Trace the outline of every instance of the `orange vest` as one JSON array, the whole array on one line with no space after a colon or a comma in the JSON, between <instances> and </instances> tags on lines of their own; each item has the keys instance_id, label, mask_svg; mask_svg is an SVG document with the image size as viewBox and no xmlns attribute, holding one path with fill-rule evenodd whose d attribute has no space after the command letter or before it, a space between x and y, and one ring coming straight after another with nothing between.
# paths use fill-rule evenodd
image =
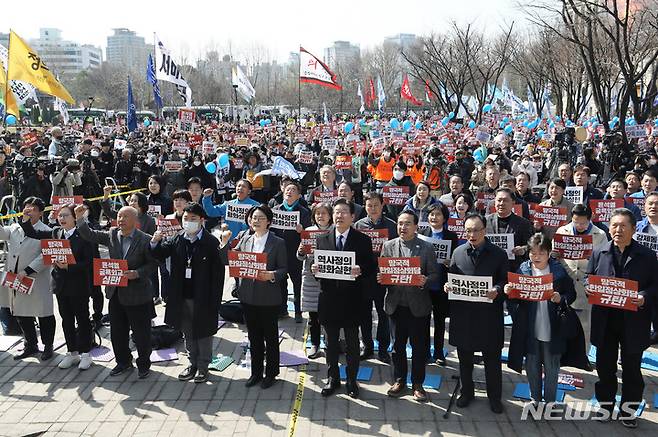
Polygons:
<instances>
[{"instance_id":1,"label":"orange vest","mask_svg":"<svg viewBox=\"0 0 658 437\"><path fill-rule=\"evenodd\" d=\"M414 166L408 169L406 173L406 175L411 177L412 181L417 185L422 180L424 176L425 169L426 168L422 167L419 169L414 164Z\"/></svg>"},{"instance_id":2,"label":"orange vest","mask_svg":"<svg viewBox=\"0 0 658 437\"><path fill-rule=\"evenodd\" d=\"M439 169L435 167L433 167L427 177L427 181L429 182L431 190L437 190L441 188L441 173Z\"/></svg>"},{"instance_id":3,"label":"orange vest","mask_svg":"<svg viewBox=\"0 0 658 437\"><path fill-rule=\"evenodd\" d=\"M373 177L376 181L388 182L392 179L393 175L393 168L397 162L391 158L389 162L386 162L383 158L379 158L378 164L375 168L375 171Z\"/></svg>"}]
</instances>

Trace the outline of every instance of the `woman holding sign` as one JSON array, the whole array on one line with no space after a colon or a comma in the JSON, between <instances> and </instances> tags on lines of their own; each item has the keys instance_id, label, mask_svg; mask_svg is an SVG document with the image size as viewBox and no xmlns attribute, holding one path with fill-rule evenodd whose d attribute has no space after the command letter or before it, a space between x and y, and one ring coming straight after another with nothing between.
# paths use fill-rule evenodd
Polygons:
<instances>
[{"instance_id":1,"label":"woman holding sign","mask_svg":"<svg viewBox=\"0 0 658 437\"><path fill-rule=\"evenodd\" d=\"M409 210L415 213L419 218L419 222L422 226L428 222L428 213L430 207L438 202L434 197L430 196L430 190L431 190L429 182L425 181L420 181L416 188L416 194L407 201L403 210Z\"/></svg>"},{"instance_id":2,"label":"woman holding sign","mask_svg":"<svg viewBox=\"0 0 658 437\"><path fill-rule=\"evenodd\" d=\"M92 244L82 238L76 228L73 205L68 205L58 209L57 218L60 226L48 231L35 229L26 215L20 224L27 237L42 240L67 240L73 257L66 256L61 260L51 260L53 265L52 274L52 291L57 297L57 301L68 352L64 359L57 365L61 369L67 369L76 364L80 370L88 370L93 362L90 353L92 341L92 328L89 315L89 301L92 286L91 269L94 252ZM47 263L45 254L43 262Z\"/></svg>"},{"instance_id":3,"label":"woman holding sign","mask_svg":"<svg viewBox=\"0 0 658 437\"><path fill-rule=\"evenodd\" d=\"M276 381L276 377L279 373L279 353L278 314L282 301L280 288L278 283L286 279L287 271L286 242L269 230L273 219L273 214L270 208L264 205L253 206L247 214L248 225L254 230L254 234L245 234L233 250L267 255L266 270L258 270L255 279L241 276L238 289L238 296L243 306L251 353L251 375L245 384L248 388L260 382L263 389L271 387ZM264 369L265 355L267 361ZM262 377L265 369L265 378Z\"/></svg>"},{"instance_id":4,"label":"woman holding sign","mask_svg":"<svg viewBox=\"0 0 658 437\"><path fill-rule=\"evenodd\" d=\"M562 302L569 306L575 299L576 295L573 281L559 261L549 257L552 249L551 239L538 232L528 240L529 259L520 265L518 273L525 276L547 277L552 274L552 287L542 287L553 289L545 292L538 298L530 293L524 294L511 283L505 285L504 290L508 297L507 307L513 319L512 334L510 342L508 367L519 372L522 371L524 356L526 372L529 384L531 397L535 402L556 402L556 397L561 355L566 351L567 338L561 331L558 316L558 308ZM533 282L528 288L540 288ZM544 376L542 395L542 365Z\"/></svg>"},{"instance_id":5,"label":"woman holding sign","mask_svg":"<svg viewBox=\"0 0 658 437\"><path fill-rule=\"evenodd\" d=\"M567 186L565 181L556 177L550 183L547 190L548 198L540 203L541 206L557 207L566 209L567 217L566 222L571 221L571 212L573 208L573 203L564 196ZM543 226L535 219L534 226L536 231L542 231L551 238L552 238L555 233L558 226L554 227Z\"/></svg>"}]
</instances>

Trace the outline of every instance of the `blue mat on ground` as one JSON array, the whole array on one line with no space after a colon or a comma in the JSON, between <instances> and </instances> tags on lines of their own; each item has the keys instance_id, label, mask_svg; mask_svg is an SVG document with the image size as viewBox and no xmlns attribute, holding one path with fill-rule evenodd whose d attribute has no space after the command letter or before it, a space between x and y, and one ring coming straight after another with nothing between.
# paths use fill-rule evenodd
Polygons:
<instances>
[{"instance_id":1,"label":"blue mat on ground","mask_svg":"<svg viewBox=\"0 0 658 437\"><path fill-rule=\"evenodd\" d=\"M588 353L588 357L590 362L595 363L596 361L596 346L592 345L591 345Z\"/></svg>"},{"instance_id":2,"label":"blue mat on ground","mask_svg":"<svg viewBox=\"0 0 658 437\"><path fill-rule=\"evenodd\" d=\"M569 391L575 391L576 389L576 387L568 384L563 384L559 383L558 386L558 390Z\"/></svg>"},{"instance_id":3,"label":"blue mat on ground","mask_svg":"<svg viewBox=\"0 0 658 437\"><path fill-rule=\"evenodd\" d=\"M658 409L658 393L654 394L654 402L653 400L654 408L657 409Z\"/></svg>"},{"instance_id":4,"label":"blue mat on ground","mask_svg":"<svg viewBox=\"0 0 658 437\"><path fill-rule=\"evenodd\" d=\"M369 367L359 367L357 375L357 381L370 381L372 377L373 372L373 368ZM346 366L340 364L339 368L340 378L342 380L346 380Z\"/></svg>"},{"instance_id":5,"label":"blue mat on ground","mask_svg":"<svg viewBox=\"0 0 658 437\"><path fill-rule=\"evenodd\" d=\"M645 351L642 358L641 363L641 367L648 370L654 371L658 371L658 354L646 351Z\"/></svg>"},{"instance_id":6,"label":"blue mat on ground","mask_svg":"<svg viewBox=\"0 0 658 437\"><path fill-rule=\"evenodd\" d=\"M501 361L504 362L508 362L509 356L508 358L509 352L509 348L503 348L501 352Z\"/></svg>"},{"instance_id":7,"label":"blue mat on ground","mask_svg":"<svg viewBox=\"0 0 658 437\"><path fill-rule=\"evenodd\" d=\"M320 348L322 349L326 349L326 345L324 339L324 335L321 336L320 344ZM308 349L312 347L312 343L310 338L311 337L307 338L306 347Z\"/></svg>"},{"instance_id":8,"label":"blue mat on ground","mask_svg":"<svg viewBox=\"0 0 658 437\"><path fill-rule=\"evenodd\" d=\"M525 400L531 400L529 385L528 383L517 383L513 393L513 397L518 399ZM556 402L560 403L564 401L565 395L564 390L558 389L556 395Z\"/></svg>"},{"instance_id":9,"label":"blue mat on ground","mask_svg":"<svg viewBox=\"0 0 658 437\"><path fill-rule=\"evenodd\" d=\"M438 391L441 385L442 381L442 376L438 374L426 374L425 379L423 383L423 388L428 389L434 389ZM410 372L407 376L407 383L410 387L412 384Z\"/></svg>"},{"instance_id":10,"label":"blue mat on ground","mask_svg":"<svg viewBox=\"0 0 658 437\"><path fill-rule=\"evenodd\" d=\"M507 326L511 326L513 323L512 317L510 315L506 315L504 318L504 325Z\"/></svg>"},{"instance_id":11,"label":"blue mat on ground","mask_svg":"<svg viewBox=\"0 0 658 437\"><path fill-rule=\"evenodd\" d=\"M646 406L646 401L643 399L635 413L635 417L640 417L643 411ZM619 404L621 401L621 395L616 395L615 398L615 411L619 411ZM598 401L594 395L589 402L593 405L598 405Z\"/></svg>"}]
</instances>

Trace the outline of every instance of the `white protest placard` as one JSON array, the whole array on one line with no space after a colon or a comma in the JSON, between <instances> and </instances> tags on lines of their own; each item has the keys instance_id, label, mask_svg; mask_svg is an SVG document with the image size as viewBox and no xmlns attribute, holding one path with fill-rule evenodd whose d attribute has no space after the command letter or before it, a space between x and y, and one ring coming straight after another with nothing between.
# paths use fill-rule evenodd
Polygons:
<instances>
[{"instance_id":1,"label":"white protest placard","mask_svg":"<svg viewBox=\"0 0 658 437\"><path fill-rule=\"evenodd\" d=\"M162 209L161 205L148 205L148 209L147 214L154 218L160 216L158 215L162 215Z\"/></svg>"},{"instance_id":2,"label":"white protest placard","mask_svg":"<svg viewBox=\"0 0 658 437\"><path fill-rule=\"evenodd\" d=\"M572 187L567 187L565 191L564 196L574 204L583 204L583 186L570 186Z\"/></svg>"},{"instance_id":3,"label":"white protest placard","mask_svg":"<svg viewBox=\"0 0 658 437\"><path fill-rule=\"evenodd\" d=\"M486 236L490 242L504 250L507 253L508 259L513 260L516 258L512 251L514 247L514 234L510 233L505 233L503 234L487 234Z\"/></svg>"},{"instance_id":4,"label":"white protest placard","mask_svg":"<svg viewBox=\"0 0 658 437\"><path fill-rule=\"evenodd\" d=\"M164 164L164 170L167 172L178 172L182 170L183 168L183 161L165 161Z\"/></svg>"},{"instance_id":5,"label":"white protest placard","mask_svg":"<svg viewBox=\"0 0 658 437\"><path fill-rule=\"evenodd\" d=\"M442 265L446 260L450 260L452 241L450 240L441 240L429 237L422 235L418 235L419 238L432 244L434 248L435 252L437 256L437 261Z\"/></svg>"},{"instance_id":6,"label":"white protest placard","mask_svg":"<svg viewBox=\"0 0 658 437\"><path fill-rule=\"evenodd\" d=\"M113 128L110 126L103 126L101 129L101 131L102 135L107 136L111 135L112 133Z\"/></svg>"},{"instance_id":7,"label":"white protest placard","mask_svg":"<svg viewBox=\"0 0 658 437\"><path fill-rule=\"evenodd\" d=\"M273 220L270 228L276 229L289 230L296 230L297 226L300 222L300 211L292 211L272 210L273 214Z\"/></svg>"},{"instance_id":8,"label":"white protest placard","mask_svg":"<svg viewBox=\"0 0 658 437\"><path fill-rule=\"evenodd\" d=\"M489 141L491 137L490 133L486 131L482 130L477 130L475 134L475 138L482 143L485 143Z\"/></svg>"},{"instance_id":9,"label":"white protest placard","mask_svg":"<svg viewBox=\"0 0 658 437\"><path fill-rule=\"evenodd\" d=\"M318 269L318 273L314 276L318 278L344 280L354 281L356 279L351 275L352 267L356 267L356 256L355 252L347 251L341 251L319 250L316 249L314 253L314 262Z\"/></svg>"},{"instance_id":10,"label":"white protest placard","mask_svg":"<svg viewBox=\"0 0 658 437\"><path fill-rule=\"evenodd\" d=\"M487 294L494 284L491 276L473 276L448 273L448 283L450 287L448 296L449 300L456 300L487 303L491 303L494 301L488 298Z\"/></svg>"},{"instance_id":11,"label":"white protest placard","mask_svg":"<svg viewBox=\"0 0 658 437\"><path fill-rule=\"evenodd\" d=\"M643 138L647 136L647 134L646 127L642 124L640 125L625 126L625 129L628 140L629 139Z\"/></svg>"},{"instance_id":12,"label":"white protest placard","mask_svg":"<svg viewBox=\"0 0 658 437\"><path fill-rule=\"evenodd\" d=\"M202 146L202 153L205 155L211 154L215 152L216 146L213 142L209 141L203 141Z\"/></svg>"},{"instance_id":13,"label":"white protest placard","mask_svg":"<svg viewBox=\"0 0 658 437\"><path fill-rule=\"evenodd\" d=\"M334 138L326 138L322 140L322 148L323 150L327 150L331 153L335 153L336 150L338 146L338 139Z\"/></svg>"},{"instance_id":14,"label":"white protest placard","mask_svg":"<svg viewBox=\"0 0 658 437\"><path fill-rule=\"evenodd\" d=\"M644 246L654 251L658 255L658 235L650 235L652 234L638 232L634 234L633 238L639 243Z\"/></svg>"},{"instance_id":15,"label":"white protest placard","mask_svg":"<svg viewBox=\"0 0 658 437\"><path fill-rule=\"evenodd\" d=\"M227 206L225 220L228 221L241 222L245 222L247 212L254 206L252 205L244 204L228 203Z\"/></svg>"},{"instance_id":16,"label":"white protest placard","mask_svg":"<svg viewBox=\"0 0 658 437\"><path fill-rule=\"evenodd\" d=\"M298 162L304 164L313 164L314 154L312 151L300 151L299 154L298 158Z\"/></svg>"}]
</instances>

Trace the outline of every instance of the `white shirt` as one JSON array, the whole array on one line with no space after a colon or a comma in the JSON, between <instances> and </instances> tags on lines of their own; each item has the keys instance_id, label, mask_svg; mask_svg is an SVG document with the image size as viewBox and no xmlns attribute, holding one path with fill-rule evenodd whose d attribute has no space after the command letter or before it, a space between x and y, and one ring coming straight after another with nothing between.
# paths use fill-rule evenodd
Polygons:
<instances>
[{"instance_id":1,"label":"white shirt","mask_svg":"<svg viewBox=\"0 0 658 437\"><path fill-rule=\"evenodd\" d=\"M252 242L252 252L257 253L263 253L267 239L269 235L269 231L266 232L266 233L261 236L260 237L255 234L253 235Z\"/></svg>"},{"instance_id":2,"label":"white shirt","mask_svg":"<svg viewBox=\"0 0 658 437\"><path fill-rule=\"evenodd\" d=\"M350 229L349 227L343 234L340 234L336 227L335 236L336 246L337 250L339 246L338 244L339 240L339 236L342 235L342 241L343 249L346 242Z\"/></svg>"},{"instance_id":3,"label":"white shirt","mask_svg":"<svg viewBox=\"0 0 658 437\"><path fill-rule=\"evenodd\" d=\"M658 235L658 225L650 224L649 228L647 230L649 235Z\"/></svg>"},{"instance_id":4,"label":"white shirt","mask_svg":"<svg viewBox=\"0 0 658 437\"><path fill-rule=\"evenodd\" d=\"M551 342L551 331L550 320L548 310L548 301L541 301L537 302L535 320L535 338L540 341L545 342ZM548 266L544 269L541 270L537 269L533 266L532 271L533 276L541 276L550 274L550 267Z\"/></svg>"},{"instance_id":5,"label":"white shirt","mask_svg":"<svg viewBox=\"0 0 658 437\"><path fill-rule=\"evenodd\" d=\"M74 226L72 229L68 230L69 231L64 230L64 238L66 239L70 239L74 232L75 232L76 228Z\"/></svg>"}]
</instances>

